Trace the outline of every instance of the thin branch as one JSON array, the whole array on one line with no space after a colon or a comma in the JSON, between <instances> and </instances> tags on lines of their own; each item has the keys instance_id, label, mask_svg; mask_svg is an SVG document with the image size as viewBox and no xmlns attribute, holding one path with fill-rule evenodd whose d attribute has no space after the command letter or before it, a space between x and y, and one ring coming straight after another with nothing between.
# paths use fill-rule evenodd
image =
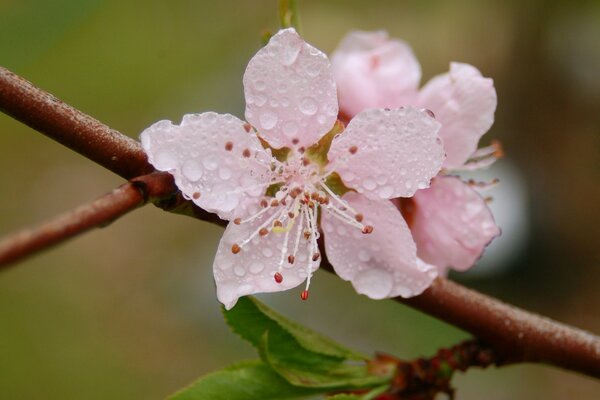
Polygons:
<instances>
[{"instance_id":1,"label":"thin branch","mask_svg":"<svg viewBox=\"0 0 600 400\"><path fill-rule=\"evenodd\" d=\"M442 278L438 278L429 289L422 294L410 299L395 299L465 330L485 341L504 359L511 362L543 362L600 378L600 337L511 306ZM23 79L0 67L0 108L30 126L126 178L152 170L137 143L35 87ZM203 220L224 224L221 220L183 199L167 175L158 173L147 177L151 182L155 179L161 179L165 184L163 193L151 201L166 210L185 214ZM124 207L124 212L94 217L84 213L93 222L73 233L77 233L111 220L144 202ZM331 266L323 259L323 268L331 270ZM45 242L51 244L57 243L61 236L56 236L57 240ZM30 251L41 249L40 245L31 247ZM80 217L66 220L74 221Z\"/></svg>"},{"instance_id":2,"label":"thin branch","mask_svg":"<svg viewBox=\"0 0 600 400\"><path fill-rule=\"evenodd\" d=\"M446 279L439 278L422 294L412 298L395 298L394 300L408 305L467 331L483 341L493 346L497 354L506 362L538 362L550 364L600 378L600 337L584 331L510 305Z\"/></svg>"},{"instance_id":3,"label":"thin branch","mask_svg":"<svg viewBox=\"0 0 600 400\"><path fill-rule=\"evenodd\" d=\"M136 178L125 184L93 201L56 217L35 227L29 228L0 240L0 269L5 268L35 253L67 240L92 228L103 227L111 222L145 203L149 199L156 197L168 197L173 195L172 180L157 173Z\"/></svg>"},{"instance_id":4,"label":"thin branch","mask_svg":"<svg viewBox=\"0 0 600 400\"><path fill-rule=\"evenodd\" d=\"M66 104L52 95L34 86L29 82L4 68L0 66L0 110L71 149L125 178L129 179L149 173L155 170L146 162L146 157L138 142L110 128L93 118Z\"/></svg>"},{"instance_id":5,"label":"thin branch","mask_svg":"<svg viewBox=\"0 0 600 400\"><path fill-rule=\"evenodd\" d=\"M451 380L455 372L459 371L463 372L470 368L475 367L485 368L492 365L500 366L507 363L497 355L494 349L477 339L470 339L449 348L440 349L433 357L419 358L409 361L404 361L390 355L382 353L377 354L376 358L368 363L372 373L386 375L391 368L395 371L391 386L386 390L385 394L377 399L394 400L419 400L434 399L439 393L445 393L453 399L454 390L451 384Z\"/></svg>"}]
</instances>

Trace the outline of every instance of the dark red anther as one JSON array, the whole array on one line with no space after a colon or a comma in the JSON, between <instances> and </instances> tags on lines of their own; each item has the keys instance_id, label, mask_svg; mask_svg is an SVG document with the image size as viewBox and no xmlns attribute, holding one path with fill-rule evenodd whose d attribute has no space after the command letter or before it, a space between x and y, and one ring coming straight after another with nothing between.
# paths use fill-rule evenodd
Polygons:
<instances>
[{"instance_id":1,"label":"dark red anther","mask_svg":"<svg viewBox=\"0 0 600 400\"><path fill-rule=\"evenodd\" d=\"M364 234L368 234L372 233L374 228L372 227L374 226L368 225L366 226L362 229L362 233Z\"/></svg>"},{"instance_id":2,"label":"dark red anther","mask_svg":"<svg viewBox=\"0 0 600 400\"><path fill-rule=\"evenodd\" d=\"M301 295L301 299L305 301L306 299L307 301L309 293L308 290L303 290L305 291L302 291Z\"/></svg>"},{"instance_id":3,"label":"dark red anther","mask_svg":"<svg viewBox=\"0 0 600 400\"><path fill-rule=\"evenodd\" d=\"M281 273L280 272L276 272L274 275L274 279L276 282L277 283L281 283L283 281L283 277Z\"/></svg>"}]
</instances>

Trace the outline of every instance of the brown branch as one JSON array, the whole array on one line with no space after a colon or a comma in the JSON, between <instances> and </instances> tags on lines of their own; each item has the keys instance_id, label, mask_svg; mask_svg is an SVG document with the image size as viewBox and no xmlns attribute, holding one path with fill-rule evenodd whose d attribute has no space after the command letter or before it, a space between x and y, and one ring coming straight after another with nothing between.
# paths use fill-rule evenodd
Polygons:
<instances>
[{"instance_id":1,"label":"brown branch","mask_svg":"<svg viewBox=\"0 0 600 400\"><path fill-rule=\"evenodd\" d=\"M485 342L493 346L498 355L506 362L538 362L550 364L600 378L600 338L590 333L510 305L443 278L438 278L423 294L409 299L395 298L394 300L408 305L463 329Z\"/></svg>"},{"instance_id":2,"label":"brown branch","mask_svg":"<svg viewBox=\"0 0 600 400\"><path fill-rule=\"evenodd\" d=\"M52 95L34 86L29 82L4 68L0 66L0 110L71 149L125 178L129 179L149 173L154 170L148 163L139 143L66 104Z\"/></svg>"},{"instance_id":3,"label":"brown branch","mask_svg":"<svg viewBox=\"0 0 600 400\"><path fill-rule=\"evenodd\" d=\"M455 372L459 371L463 372L470 368L475 367L485 368L492 365L506 365L505 361L498 357L494 349L477 339L470 339L449 348L440 349L434 356L426 358L419 358L409 361L404 361L390 355L382 353L377 354L375 359L369 361L369 368L372 374L386 376L393 371L394 377L389 388L382 394L376 397L376 400L431 400L441 393L445 393L453 399L454 390L450 383Z\"/></svg>"},{"instance_id":4,"label":"brown branch","mask_svg":"<svg viewBox=\"0 0 600 400\"><path fill-rule=\"evenodd\" d=\"M149 175L138 177L93 201L56 217L35 227L24 230L0 240L0 269L5 268L35 253L71 238L92 228L105 226L114 220L153 199L173 196L172 180L168 174L153 173Z\"/></svg>"},{"instance_id":5,"label":"brown branch","mask_svg":"<svg viewBox=\"0 0 600 400\"><path fill-rule=\"evenodd\" d=\"M395 299L409 305L469 332L488 343L505 359L512 362L542 362L569 369L600 378L600 338L585 332L511 306L447 280L439 277L427 291L413 299ZM0 108L30 126L126 178L152 170L137 143L33 86L28 82L0 67ZM163 195L153 201L165 210L177 212L224 225L224 222L200 209L182 198L171 180L163 174L154 174L146 179L162 179L165 185ZM136 203L121 213L106 214L100 219L86 214L90 223L72 234L80 232L115 218L140 204ZM322 267L332 270L325 259ZM38 245L29 249L34 251L43 247ZM66 220L76 222L80 217ZM54 244L56 240L44 243Z\"/></svg>"}]
</instances>

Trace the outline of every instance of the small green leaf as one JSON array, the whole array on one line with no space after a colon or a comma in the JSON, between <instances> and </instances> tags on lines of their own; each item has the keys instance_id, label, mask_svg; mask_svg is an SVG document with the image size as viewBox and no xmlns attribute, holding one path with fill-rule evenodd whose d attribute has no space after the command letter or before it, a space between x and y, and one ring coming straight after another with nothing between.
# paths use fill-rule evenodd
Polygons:
<instances>
[{"instance_id":1,"label":"small green leaf","mask_svg":"<svg viewBox=\"0 0 600 400\"><path fill-rule=\"evenodd\" d=\"M294 338L301 347L308 351L337 358L353 360L367 360L365 356L344 347L336 342L282 316L252 297L248 296L240 299L232 310L223 312L226 320L234 331L258 348L260 344L265 331L269 331L271 336L280 331L286 332Z\"/></svg>"},{"instance_id":2,"label":"small green leaf","mask_svg":"<svg viewBox=\"0 0 600 400\"><path fill-rule=\"evenodd\" d=\"M389 389L389 385L382 385L384 386L377 387L373 389L366 393L359 394L341 393L336 394L329 396L327 396L327 400L372 400Z\"/></svg>"},{"instance_id":3,"label":"small green leaf","mask_svg":"<svg viewBox=\"0 0 600 400\"><path fill-rule=\"evenodd\" d=\"M360 395L352 394L340 393L342 394L337 394L332 396L328 396L326 400L361 400L364 398Z\"/></svg>"},{"instance_id":4,"label":"small green leaf","mask_svg":"<svg viewBox=\"0 0 600 400\"><path fill-rule=\"evenodd\" d=\"M337 120L332 129L321 138L318 142L307 148L304 154L305 157L312 162L322 167L326 166L328 162L327 155L331 146L332 141L338 134L342 133L344 129L344 125L341 121Z\"/></svg>"},{"instance_id":5,"label":"small green leaf","mask_svg":"<svg viewBox=\"0 0 600 400\"><path fill-rule=\"evenodd\" d=\"M294 385L317 388L340 389L374 387L390 380L391 376L387 377L371 375L365 363L353 363L343 362L318 354L298 351L294 347L294 340L279 334L271 335L268 331L263 334L260 350L261 358L289 382Z\"/></svg>"},{"instance_id":6,"label":"small green leaf","mask_svg":"<svg viewBox=\"0 0 600 400\"><path fill-rule=\"evenodd\" d=\"M324 393L324 390L304 388L291 385L265 364L259 361L249 361L234 365L223 370L211 373L199 379L188 387L181 390L173 395L168 399L175 400L281 400L306 398L317 394Z\"/></svg>"}]
</instances>

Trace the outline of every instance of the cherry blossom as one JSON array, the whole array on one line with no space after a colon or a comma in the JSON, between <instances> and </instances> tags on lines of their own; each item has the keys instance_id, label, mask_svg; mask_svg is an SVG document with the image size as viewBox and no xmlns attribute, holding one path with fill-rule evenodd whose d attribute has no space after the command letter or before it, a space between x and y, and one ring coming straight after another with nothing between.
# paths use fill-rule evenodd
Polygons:
<instances>
[{"instance_id":1,"label":"cherry blossom","mask_svg":"<svg viewBox=\"0 0 600 400\"><path fill-rule=\"evenodd\" d=\"M493 123L497 99L492 79L483 77L475 67L460 63L451 63L449 72L433 78L419 90L421 74L420 66L409 45L400 40L390 39L385 31L373 32L351 32L343 40L332 56L332 66L337 83L341 117L351 120L368 108L411 106L428 110L442 125L439 134L443 141L446 157L440 175L433 179L430 188L418 191L413 198L399 201L400 206L410 225L417 248L418 257L428 263L437 266L442 273L449 267L459 270L465 270L471 267L480 256L489 242L500 233L491 213L482 197L472 186L449 174L453 171L479 169L490 165L501 155L497 144L477 150L478 142Z\"/></svg>"},{"instance_id":2,"label":"cherry blossom","mask_svg":"<svg viewBox=\"0 0 600 400\"><path fill-rule=\"evenodd\" d=\"M351 282L358 292L377 299L395 296L412 296L421 293L437 275L436 268L417 259L416 247L405 220L389 199L412 196L418 188L424 188L439 171L444 159L443 145L438 135L440 124L426 112L411 107L367 110L357 114L345 129L337 120L338 108L336 84L327 56L307 43L291 28L278 32L249 62L243 80L246 103L245 122L229 114L206 113L185 115L179 126L167 121L157 122L141 133L141 141L150 161L156 169L171 172L181 193L200 207L230 221L219 244L213 266L218 298L229 310L243 295L286 290L306 283L300 297L307 299L311 279L321 262L319 242L323 233L324 246L329 260L340 277Z\"/></svg>"}]
</instances>

